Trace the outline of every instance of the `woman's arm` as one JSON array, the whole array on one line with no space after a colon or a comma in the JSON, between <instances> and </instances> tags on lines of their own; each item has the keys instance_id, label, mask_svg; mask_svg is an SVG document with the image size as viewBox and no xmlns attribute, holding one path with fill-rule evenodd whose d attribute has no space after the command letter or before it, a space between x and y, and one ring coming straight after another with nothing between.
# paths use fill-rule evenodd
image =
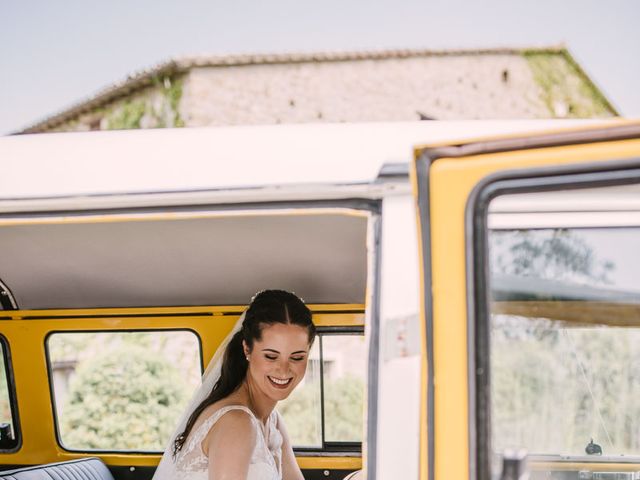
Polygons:
<instances>
[{"instance_id":1,"label":"woman's arm","mask_svg":"<svg viewBox=\"0 0 640 480\"><path fill-rule=\"evenodd\" d=\"M256 435L255 426L247 413L239 410L234 410L226 413L219 419L202 443L203 450L209 458L208 467L209 480L246 480L252 455L256 441Z\"/></svg>"},{"instance_id":2,"label":"woman's arm","mask_svg":"<svg viewBox=\"0 0 640 480\"><path fill-rule=\"evenodd\" d=\"M282 451L282 466L283 480L304 480L304 477L296 461L287 431L281 416L278 412L277 417L277 428L280 432L283 438Z\"/></svg>"}]
</instances>

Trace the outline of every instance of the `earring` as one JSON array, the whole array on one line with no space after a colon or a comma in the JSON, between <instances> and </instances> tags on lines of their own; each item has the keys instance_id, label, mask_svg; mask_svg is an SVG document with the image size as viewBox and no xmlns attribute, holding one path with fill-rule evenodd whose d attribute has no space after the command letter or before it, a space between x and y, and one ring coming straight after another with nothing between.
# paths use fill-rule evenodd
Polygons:
<instances>
[{"instance_id":1,"label":"earring","mask_svg":"<svg viewBox=\"0 0 640 480\"><path fill-rule=\"evenodd\" d=\"M249 361L249 355L246 355L246 360Z\"/></svg>"}]
</instances>

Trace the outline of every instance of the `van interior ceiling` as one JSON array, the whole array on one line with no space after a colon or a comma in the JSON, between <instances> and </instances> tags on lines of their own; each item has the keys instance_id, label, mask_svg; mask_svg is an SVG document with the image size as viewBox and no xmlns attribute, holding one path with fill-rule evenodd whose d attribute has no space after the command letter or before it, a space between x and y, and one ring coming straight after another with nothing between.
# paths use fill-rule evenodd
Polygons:
<instances>
[{"instance_id":1,"label":"van interior ceiling","mask_svg":"<svg viewBox=\"0 0 640 480\"><path fill-rule=\"evenodd\" d=\"M285 211L249 211L237 212L193 211L87 215L0 219L0 280L11 295L16 308L20 310L221 305L245 305L256 292L266 288L280 288L294 291L309 304L364 304L367 278L367 212L344 209L290 209Z\"/></svg>"}]
</instances>

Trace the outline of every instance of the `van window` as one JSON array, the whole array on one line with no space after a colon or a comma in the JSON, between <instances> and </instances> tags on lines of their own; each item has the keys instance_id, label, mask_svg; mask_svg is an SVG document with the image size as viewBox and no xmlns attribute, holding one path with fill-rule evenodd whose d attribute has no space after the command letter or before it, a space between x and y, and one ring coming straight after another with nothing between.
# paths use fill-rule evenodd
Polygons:
<instances>
[{"instance_id":1,"label":"van window","mask_svg":"<svg viewBox=\"0 0 640 480\"><path fill-rule=\"evenodd\" d=\"M292 445L298 448L305 448L317 450L322 448L322 428L320 366L320 348L321 336L318 335L310 352L305 377L288 398L277 405L277 409L283 417Z\"/></svg>"},{"instance_id":2,"label":"van window","mask_svg":"<svg viewBox=\"0 0 640 480\"><path fill-rule=\"evenodd\" d=\"M640 256L636 253L640 240L640 227L623 228L560 228L495 230L490 232L491 288L492 303L490 324L492 441L494 452L499 453L513 446L525 448L531 454L558 454L580 456L592 454L618 455L640 455L640 300Z\"/></svg>"},{"instance_id":3,"label":"van window","mask_svg":"<svg viewBox=\"0 0 640 480\"><path fill-rule=\"evenodd\" d=\"M364 335L345 334L341 335L323 335L323 365L325 417L325 442L361 442L363 433L363 411L364 405L363 396L365 388L366 362Z\"/></svg>"},{"instance_id":4,"label":"van window","mask_svg":"<svg viewBox=\"0 0 640 480\"><path fill-rule=\"evenodd\" d=\"M55 405L57 432L61 445L68 450L133 451L162 451L195 389L199 386L201 375L199 338L191 331L140 331L136 332L118 332L52 333L47 340L48 365Z\"/></svg>"},{"instance_id":5,"label":"van window","mask_svg":"<svg viewBox=\"0 0 640 480\"><path fill-rule=\"evenodd\" d=\"M17 444L17 427L14 423L15 419L15 413L13 409L11 392L13 387L10 383L10 366L8 360L8 348L5 339L0 336L0 450L14 449Z\"/></svg>"},{"instance_id":6,"label":"van window","mask_svg":"<svg viewBox=\"0 0 640 480\"><path fill-rule=\"evenodd\" d=\"M341 449L359 450L362 441L363 427L365 376L366 372L365 340L362 332L338 331L325 332L320 331L312 349L305 378L301 384L288 399L278 405L278 409L283 416L293 445L298 449L326 450Z\"/></svg>"}]
</instances>

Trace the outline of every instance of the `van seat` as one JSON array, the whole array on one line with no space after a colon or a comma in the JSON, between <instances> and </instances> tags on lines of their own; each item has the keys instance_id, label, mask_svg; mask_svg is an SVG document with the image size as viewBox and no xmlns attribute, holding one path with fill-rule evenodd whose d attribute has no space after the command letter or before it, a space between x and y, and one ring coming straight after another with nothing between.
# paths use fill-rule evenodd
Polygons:
<instances>
[{"instance_id":1,"label":"van seat","mask_svg":"<svg viewBox=\"0 0 640 480\"><path fill-rule=\"evenodd\" d=\"M76 460L25 467L8 471L0 471L0 480L109 480L114 480L112 475L100 458L91 457Z\"/></svg>"}]
</instances>

